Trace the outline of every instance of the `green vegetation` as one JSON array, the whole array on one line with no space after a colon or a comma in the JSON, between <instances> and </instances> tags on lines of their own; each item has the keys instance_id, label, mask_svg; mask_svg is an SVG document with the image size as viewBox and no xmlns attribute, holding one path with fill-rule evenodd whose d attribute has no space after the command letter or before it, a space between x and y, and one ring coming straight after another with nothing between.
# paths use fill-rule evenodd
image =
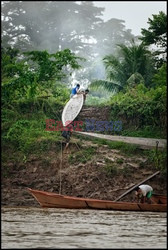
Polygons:
<instances>
[{"instance_id":1,"label":"green vegetation","mask_svg":"<svg viewBox=\"0 0 168 250\"><path fill-rule=\"evenodd\" d=\"M124 160L120 158L121 159L117 159L116 162L113 162L108 159L105 159L105 162L106 164L103 169L108 176L113 177L118 175L122 175L127 178L131 176L133 169L132 169L126 165L121 167L121 164L124 163Z\"/></svg>"},{"instance_id":2,"label":"green vegetation","mask_svg":"<svg viewBox=\"0 0 168 250\"><path fill-rule=\"evenodd\" d=\"M89 140L90 140L94 143L98 145L109 145L107 146L111 149L116 149L120 150L127 155L134 155L136 153L141 151L138 147L138 146L131 144L123 143L125 142L109 141L104 139L96 138L89 138ZM81 137L84 138L86 140L88 140L88 137L83 137L85 136Z\"/></svg>"},{"instance_id":3,"label":"green vegetation","mask_svg":"<svg viewBox=\"0 0 168 250\"><path fill-rule=\"evenodd\" d=\"M4 164L11 161L17 163L18 161L26 163L29 155L33 153L38 155L43 154L52 149L59 152L60 148L60 141L62 140L60 131L47 131L46 126L47 119L53 119L56 121L61 121L61 112L66 102L69 98L69 91L65 85L61 81L65 76L65 67L71 68L71 70L81 68L77 61L78 59L69 49L52 54L45 51L34 51L22 53L18 50L9 48L2 48L2 88L1 86L2 93L2 159Z\"/></svg>"},{"instance_id":4,"label":"green vegetation","mask_svg":"<svg viewBox=\"0 0 168 250\"><path fill-rule=\"evenodd\" d=\"M88 106L93 106L100 107L100 108L105 106L108 105L108 100L104 97L100 98L96 96L89 95L86 100L85 104Z\"/></svg>"},{"instance_id":5,"label":"green vegetation","mask_svg":"<svg viewBox=\"0 0 168 250\"><path fill-rule=\"evenodd\" d=\"M161 86L154 88L147 89L142 83L132 88L127 88L127 92L120 92L111 98L110 105L111 103L111 119L120 120L123 122L123 131L121 131L121 135L137 136L148 137L157 137L165 138L166 136L166 103L167 96L166 94L167 90L167 86Z\"/></svg>"},{"instance_id":6,"label":"green vegetation","mask_svg":"<svg viewBox=\"0 0 168 250\"><path fill-rule=\"evenodd\" d=\"M69 155L69 163L72 164L86 163L90 160L91 160L95 152L95 149L91 147L86 148L88 149L82 149L79 151L74 152L74 153Z\"/></svg>"},{"instance_id":7,"label":"green vegetation","mask_svg":"<svg viewBox=\"0 0 168 250\"><path fill-rule=\"evenodd\" d=\"M118 158L116 162L119 164L121 164L125 161L121 158L119 158L119 160Z\"/></svg>"},{"instance_id":8,"label":"green vegetation","mask_svg":"<svg viewBox=\"0 0 168 250\"><path fill-rule=\"evenodd\" d=\"M161 149L160 150L156 148L154 149L142 149L139 147L133 144L123 143L125 142L108 141L104 139L97 138L93 138L82 136L83 140L87 140L91 141L97 145L97 147L101 146L102 145L108 145L109 150L110 149L116 149L120 151L123 155L128 156L136 156L134 155L144 156L144 154L147 158L147 160L145 163L141 162L141 167L145 166L145 164L150 164L152 169L159 170L163 175L167 174L167 148ZM108 174L116 174L116 176L119 172L118 167L117 166L122 164L125 161L121 158L117 159L118 160L114 163L110 160L105 158L106 167L105 168ZM126 175L128 174L129 176L130 172L131 171L127 171L127 166L125 166L124 169L121 169L122 174ZM74 136L79 137L79 134Z\"/></svg>"},{"instance_id":9,"label":"green vegetation","mask_svg":"<svg viewBox=\"0 0 168 250\"><path fill-rule=\"evenodd\" d=\"M100 106L100 107L109 105L109 101L111 96L116 93L116 92L118 85L112 85L111 82L103 80L94 80L89 87L89 95L87 96L85 104L88 106ZM113 91L112 89L113 87ZM115 89L116 87L116 91Z\"/></svg>"},{"instance_id":10,"label":"green vegetation","mask_svg":"<svg viewBox=\"0 0 168 250\"><path fill-rule=\"evenodd\" d=\"M43 152L50 148L53 143L58 150L58 142L60 139L60 132L53 131L55 132L46 131L46 121L47 117L43 111L36 111L35 113L27 112L27 114L22 113L17 111L16 107L14 110L4 109L2 113L2 146L3 150L2 155L7 153L10 148L14 150L14 152L19 152L23 154L23 157L31 153L36 153Z\"/></svg>"},{"instance_id":11,"label":"green vegetation","mask_svg":"<svg viewBox=\"0 0 168 250\"><path fill-rule=\"evenodd\" d=\"M86 67L82 72L88 76L88 81L92 81L86 104L100 106L105 105L110 106L111 110L109 118L111 121L122 120L122 131L115 132L120 135L160 138L166 138L167 126L167 112L166 107L167 95L167 64L165 54L167 25L166 24L166 15L162 12L157 15L153 15L153 20L149 19L150 26L148 30L142 29L142 35L141 43L129 42L132 37L129 33L129 39L126 38L125 31L120 32L123 38L121 44L117 44L118 32L116 37L108 36L108 32L103 36L98 37L102 32L104 26L95 25L95 40L98 33L96 48L103 44L102 48L108 44L108 50L102 52L101 63L104 63L107 79L94 78L95 74L94 70L101 74L101 70L96 68L94 62L90 68L90 62L72 52L75 47L81 48L84 54L89 54L89 58L93 57L90 51L95 47L89 47L85 48L86 43L82 41L81 34L74 30L68 35L66 31L59 30L58 43L54 41L54 48L52 53L46 50L40 50L39 46L36 50L30 50L34 43L33 38L35 36L37 45L39 41L39 28L33 16L33 23L29 28L25 18L22 19L27 30L22 31L18 29L18 21L17 16L22 13L24 15L29 8L21 2L8 3L3 2L3 23L7 21L7 26L4 25L4 31L2 39L4 45L1 50L1 60L2 66L1 71L2 83L1 87L2 129L2 163L8 170L8 163L12 161L15 165L19 162L27 162L30 154L45 155L49 150L53 149L59 153L60 149L60 142L62 139L60 131L46 131L46 119L61 120L62 109L69 98L70 93L67 83L72 75L82 68L79 62L86 62ZM109 148L122 150L126 155L132 155L141 151L136 146L119 142L113 142L93 139L99 145L107 144ZM153 166L166 174L166 151L151 151L149 150L147 154ZM90 160L95 152L94 148L88 148L74 154L69 157L69 162L72 164L81 162L85 163ZM28 32L29 42L29 46L26 47L26 39L22 38L17 40L13 47L7 47L14 42L11 37L15 37L10 22L16 24L16 37L18 38L21 32ZM111 163L107 163L107 172L111 174L117 173L116 167ZM157 48L154 54L148 46L154 44L155 40ZM58 11L57 6L52 5L52 0L48 6L51 12L53 7ZM111 26L114 22L108 22L108 31L111 30ZM88 35L88 40L93 30L82 34ZM52 30L50 26L53 22L47 23L48 30ZM8 11L12 9L11 18L8 17ZM38 36L34 34L30 31L36 29ZM49 159L45 159L44 165L49 164ZM86 23L86 27L92 27L91 23ZM43 10L46 10L46 5L42 3ZM82 79L83 74L79 71L80 76L79 79ZM70 40L73 49L71 52L70 48ZM112 46L117 51L111 51ZM68 23L71 23L69 15ZM62 44L59 43L62 36ZM114 47L111 41L115 41ZM60 46L66 49L60 50ZM96 18L92 18L96 23ZM90 19L84 18L85 21ZM121 159L118 164L122 163Z\"/></svg>"},{"instance_id":12,"label":"green vegetation","mask_svg":"<svg viewBox=\"0 0 168 250\"><path fill-rule=\"evenodd\" d=\"M165 137L165 133L163 133L163 131L159 128L150 126L146 125L148 126L145 126L141 128L137 128L137 126L131 126L130 130L129 128L127 129L123 129L123 131L121 133L122 136L138 137L147 138L160 138L164 139Z\"/></svg>"},{"instance_id":13,"label":"green vegetation","mask_svg":"<svg viewBox=\"0 0 168 250\"><path fill-rule=\"evenodd\" d=\"M139 147L133 144L129 144L124 142L111 141L104 139L97 138L93 138L85 136L82 135L83 140L86 140L93 141L91 142L99 146L103 145L107 145L110 149L114 149L121 150L121 152L127 155L129 155L131 156L137 153L141 153L142 151ZM81 136L76 134L74 134L75 137L80 138L81 138Z\"/></svg>"},{"instance_id":14,"label":"green vegetation","mask_svg":"<svg viewBox=\"0 0 168 250\"><path fill-rule=\"evenodd\" d=\"M141 43L140 45L136 45L134 41L131 46L127 46L122 44L119 44L119 49L118 53L121 54L116 56L112 55L109 55L105 56L103 60L106 68L107 74L107 78L111 81L112 81L117 85L118 83L119 87L120 85L119 90L123 89L128 83L127 81L129 80L131 76L138 73L142 79L144 79L146 86L149 86L151 80L154 72L154 66L152 56L150 50L148 50L146 46L145 46ZM135 84L140 80L137 78L134 80L138 80Z\"/></svg>"},{"instance_id":15,"label":"green vegetation","mask_svg":"<svg viewBox=\"0 0 168 250\"><path fill-rule=\"evenodd\" d=\"M167 16L164 12L160 11L158 15L152 15L153 19L149 18L147 23L149 24L149 28L147 29L142 28L142 37L139 39L143 41L143 44L148 45L154 45L162 49L159 49L153 52L153 53L155 57L155 63L158 69L159 68L160 68L163 63L166 62L166 57L163 55L167 53Z\"/></svg>"},{"instance_id":16,"label":"green vegetation","mask_svg":"<svg viewBox=\"0 0 168 250\"><path fill-rule=\"evenodd\" d=\"M159 151L155 149L149 150L150 151L145 151L144 154L146 154L148 158L148 162L156 169L160 171L163 175L166 175L167 173L167 148L164 149Z\"/></svg>"},{"instance_id":17,"label":"green vegetation","mask_svg":"<svg viewBox=\"0 0 168 250\"><path fill-rule=\"evenodd\" d=\"M142 37L139 39L143 42L136 44L134 40L133 40L131 45L118 44L118 49L115 54L107 54L103 59L106 70L107 80L94 80L91 84L91 89L95 90L102 87L111 94L110 100L106 97L104 104L111 106L111 116L108 120L121 120L123 125L122 131L116 133L121 135L147 137L160 138L166 138L167 127L166 123L167 115L166 105L167 97L167 77L166 45L167 37L166 39L167 29L166 14L160 11L158 15L152 15L153 19L148 18L149 30L142 29ZM156 48L153 52L148 45L155 45ZM101 105L103 105L103 99L101 99Z\"/></svg>"},{"instance_id":18,"label":"green vegetation","mask_svg":"<svg viewBox=\"0 0 168 250\"><path fill-rule=\"evenodd\" d=\"M115 165L111 164L107 164L104 168L105 171L108 176L116 176L119 172L118 167Z\"/></svg>"}]
</instances>

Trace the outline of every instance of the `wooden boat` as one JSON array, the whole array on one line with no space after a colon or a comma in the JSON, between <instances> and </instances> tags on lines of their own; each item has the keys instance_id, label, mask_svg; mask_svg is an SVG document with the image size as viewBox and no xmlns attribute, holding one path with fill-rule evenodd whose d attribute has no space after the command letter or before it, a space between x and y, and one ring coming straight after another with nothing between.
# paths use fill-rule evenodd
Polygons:
<instances>
[{"instance_id":1,"label":"wooden boat","mask_svg":"<svg viewBox=\"0 0 168 250\"><path fill-rule=\"evenodd\" d=\"M68 124L70 124L77 116L81 110L84 103L84 96L82 92L81 94L77 94L72 97L66 104L63 110L62 115L62 120L63 126L68 126Z\"/></svg>"},{"instance_id":2,"label":"wooden boat","mask_svg":"<svg viewBox=\"0 0 168 250\"><path fill-rule=\"evenodd\" d=\"M153 194L151 198L151 199L153 203L162 204L167 204L167 196L158 194Z\"/></svg>"},{"instance_id":3,"label":"wooden boat","mask_svg":"<svg viewBox=\"0 0 168 250\"><path fill-rule=\"evenodd\" d=\"M34 197L42 207L54 208L58 208L79 209L98 209L109 210L130 211L141 211L162 212L166 212L167 210L167 200L166 196L160 195L159 194L156 198L155 196L155 202L154 200L152 201L156 203L149 204L145 203L121 202L117 202L108 200L102 200L86 198L81 198L68 196L55 193L36 190L29 188L28 189L28 190Z\"/></svg>"}]
</instances>

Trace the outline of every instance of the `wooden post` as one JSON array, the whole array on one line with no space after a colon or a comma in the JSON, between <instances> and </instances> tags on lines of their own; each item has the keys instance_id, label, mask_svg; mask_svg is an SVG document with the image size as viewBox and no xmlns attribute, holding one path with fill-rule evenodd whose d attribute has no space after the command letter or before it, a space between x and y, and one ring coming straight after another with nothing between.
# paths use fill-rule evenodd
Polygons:
<instances>
[{"instance_id":1,"label":"wooden post","mask_svg":"<svg viewBox=\"0 0 168 250\"><path fill-rule=\"evenodd\" d=\"M148 180L152 178L161 172L159 171L156 172L147 178L136 185L131 188L121 195L116 199L113 201L118 201L119 200L123 197L129 193L137 187L142 184Z\"/></svg>"}]
</instances>

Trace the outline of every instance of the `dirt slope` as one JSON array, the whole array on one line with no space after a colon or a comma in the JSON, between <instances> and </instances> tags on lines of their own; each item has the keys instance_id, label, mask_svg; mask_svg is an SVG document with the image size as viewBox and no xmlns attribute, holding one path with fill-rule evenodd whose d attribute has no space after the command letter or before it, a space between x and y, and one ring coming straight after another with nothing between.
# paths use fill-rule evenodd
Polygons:
<instances>
[{"instance_id":1,"label":"dirt slope","mask_svg":"<svg viewBox=\"0 0 168 250\"><path fill-rule=\"evenodd\" d=\"M9 163L9 170L7 176L2 177L2 195L1 204L11 206L40 206L37 202L27 191L27 187L46 191L59 192L62 194L83 197L113 200L119 196L131 187L151 175L157 171L148 162L147 158L142 154L130 156L124 154L119 150L111 149L105 145L97 145L89 141L83 141L82 144L82 148L79 149L78 143L82 141L73 137L72 142L64 153L62 159L60 152L58 153L54 148L40 156L36 155L31 155L24 164L22 163L19 164ZM159 193L166 194L166 179L162 175L158 175L146 183L153 186L154 192ZM94 149L94 153L89 160L85 161L83 154L81 154L72 164L69 159L70 155L73 161L73 155L82 149L86 149L90 147ZM121 199L123 200L132 201L134 198L134 192Z\"/></svg>"}]
</instances>

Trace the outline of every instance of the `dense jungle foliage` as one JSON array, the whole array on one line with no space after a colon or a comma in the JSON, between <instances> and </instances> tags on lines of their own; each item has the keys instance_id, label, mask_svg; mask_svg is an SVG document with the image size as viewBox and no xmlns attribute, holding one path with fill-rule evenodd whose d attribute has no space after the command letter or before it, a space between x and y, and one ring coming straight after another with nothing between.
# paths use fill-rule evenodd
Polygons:
<instances>
[{"instance_id":1,"label":"dense jungle foliage","mask_svg":"<svg viewBox=\"0 0 168 250\"><path fill-rule=\"evenodd\" d=\"M1 139L2 145L2 160L5 165L9 160L18 161L26 161L29 154L33 152L37 154L48 149L54 145L59 148L59 144L61 140L61 131L46 131L46 120L49 119L61 120L61 112L70 95L70 87L69 80L73 73L81 70L83 66L80 65L88 60L83 56L79 56L68 47L51 53L47 50L27 50L13 46L5 43L5 36L1 50L1 74L2 78L1 93L1 107L2 135ZM167 100L166 69L165 49L163 53L152 53L148 46L153 44L154 40L150 39L150 32L143 30L143 36L142 43L138 44L134 41L128 45L120 43L116 48L115 55L109 53L102 56L102 60L106 73L106 79L91 79L89 87L90 91L86 103L88 105L107 105L111 107L111 111L109 119L115 120L120 119L123 123L123 129L119 134L124 135L161 138L166 138L167 123L166 98ZM153 20L149 20L149 24L152 23L152 27L156 27L155 22L160 18L163 22L158 23L162 26L165 24L165 16L161 12L158 16L154 16ZM166 30L164 25L162 33L156 34L156 38L162 36L163 40L156 39L165 48L165 35ZM158 54L163 57L158 59Z\"/></svg>"}]
</instances>

